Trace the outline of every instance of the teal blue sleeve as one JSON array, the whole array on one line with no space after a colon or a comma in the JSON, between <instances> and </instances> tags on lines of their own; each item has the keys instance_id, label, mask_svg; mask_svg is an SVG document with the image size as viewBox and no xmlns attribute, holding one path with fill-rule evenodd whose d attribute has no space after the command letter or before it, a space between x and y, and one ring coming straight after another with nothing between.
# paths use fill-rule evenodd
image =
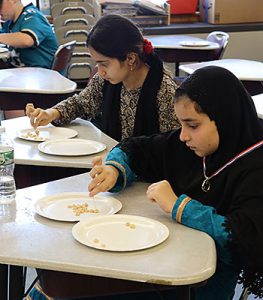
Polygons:
<instances>
[{"instance_id":1,"label":"teal blue sleeve","mask_svg":"<svg viewBox=\"0 0 263 300\"><path fill-rule=\"evenodd\" d=\"M229 262L231 258L229 250L225 247L228 241L230 236L230 232L226 230L224 223L226 222L226 218L224 216L217 214L216 209L210 206L204 205L198 201L191 199L186 205L183 210L182 214L181 223L187 226L204 232L211 236L214 240L216 244L217 252L218 256L225 262ZM176 216L180 205L187 196L183 194L179 197L174 206L172 212L172 218L176 220Z\"/></svg>"},{"instance_id":2,"label":"teal blue sleeve","mask_svg":"<svg viewBox=\"0 0 263 300\"><path fill-rule=\"evenodd\" d=\"M105 164L113 166L117 168L120 174L118 180L116 184L110 191L111 192L118 192L123 189L125 188L125 186L129 185L134 181L135 181L136 177L135 173L132 171L129 165L129 158L126 153L121 150L120 148L116 147L114 149L110 151L106 159Z\"/></svg>"}]
</instances>

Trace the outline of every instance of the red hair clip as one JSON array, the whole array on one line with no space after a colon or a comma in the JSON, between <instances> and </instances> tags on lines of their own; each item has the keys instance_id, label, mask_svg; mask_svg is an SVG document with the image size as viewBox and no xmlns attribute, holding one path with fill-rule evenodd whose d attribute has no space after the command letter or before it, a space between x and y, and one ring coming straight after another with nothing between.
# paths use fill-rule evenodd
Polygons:
<instances>
[{"instance_id":1,"label":"red hair clip","mask_svg":"<svg viewBox=\"0 0 263 300\"><path fill-rule=\"evenodd\" d=\"M150 41L146 39L144 39L144 43L143 50L146 55L148 55L152 53L153 51L153 47L151 41Z\"/></svg>"}]
</instances>

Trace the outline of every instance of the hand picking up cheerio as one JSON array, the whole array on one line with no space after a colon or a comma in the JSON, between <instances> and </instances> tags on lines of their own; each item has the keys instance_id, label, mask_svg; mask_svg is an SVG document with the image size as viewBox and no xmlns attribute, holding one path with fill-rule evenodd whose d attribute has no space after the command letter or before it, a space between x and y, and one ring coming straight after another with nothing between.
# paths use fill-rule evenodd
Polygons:
<instances>
[{"instance_id":1,"label":"hand picking up cheerio","mask_svg":"<svg viewBox=\"0 0 263 300\"><path fill-rule=\"evenodd\" d=\"M32 126L36 129L39 126L43 126L47 125L53 121L58 119L60 118L60 114L58 111L58 110L52 108L44 110L40 108L35 108L33 104L32 103L28 103L26 106L26 115L30 118L30 122Z\"/></svg>"}]
</instances>

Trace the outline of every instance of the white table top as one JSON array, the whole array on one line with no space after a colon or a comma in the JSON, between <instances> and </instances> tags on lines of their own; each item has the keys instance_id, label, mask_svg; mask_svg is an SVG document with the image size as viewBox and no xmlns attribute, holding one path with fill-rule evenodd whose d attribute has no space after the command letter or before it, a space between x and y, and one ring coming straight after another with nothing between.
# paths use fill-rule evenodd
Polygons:
<instances>
[{"instance_id":1,"label":"white table top","mask_svg":"<svg viewBox=\"0 0 263 300\"><path fill-rule=\"evenodd\" d=\"M49 155L41 152L38 149L39 142L29 141L21 139L17 137L17 131L26 128L32 128L28 117L23 117L2 121L2 125L6 128L6 132L13 141L14 142L15 158L15 164L26 165L62 167L85 168L91 168L93 156L101 155L104 160L110 149L115 146L117 142L96 128L91 122L80 119L75 120L69 125L62 127L72 128L78 132L77 138L92 140L103 143L107 146L107 149L97 154L85 156L79 156L73 157Z\"/></svg>"},{"instance_id":2,"label":"white table top","mask_svg":"<svg viewBox=\"0 0 263 300\"><path fill-rule=\"evenodd\" d=\"M73 92L76 90L76 83L62 76L59 72L42 68L25 67L21 68L0 69L0 92L11 92L45 94L65 94Z\"/></svg>"},{"instance_id":3,"label":"white table top","mask_svg":"<svg viewBox=\"0 0 263 300\"><path fill-rule=\"evenodd\" d=\"M180 65L179 69L187 73L187 74L191 74L196 70L203 67L213 65L213 66L217 66L225 68L232 72L235 76L241 80L258 81L262 81L263 79L263 63L258 61L247 60L241 59L223 59L219 60L216 60L207 62L195 63L190 64Z\"/></svg>"},{"instance_id":4,"label":"white table top","mask_svg":"<svg viewBox=\"0 0 263 300\"><path fill-rule=\"evenodd\" d=\"M192 50L212 50L220 48L218 47L220 46L216 43L212 42L209 41L209 45L205 46L193 46L189 47L181 45L180 42L186 41L197 42L201 42L205 41L208 42L207 40L191 36L185 35L148 35L150 36L145 36L145 38L151 41L154 47L154 48L171 49L182 49L187 50L185 49Z\"/></svg>"},{"instance_id":5,"label":"white table top","mask_svg":"<svg viewBox=\"0 0 263 300\"><path fill-rule=\"evenodd\" d=\"M252 96L252 98L254 102L259 118L263 119L263 94L259 94L259 95Z\"/></svg>"},{"instance_id":6,"label":"white table top","mask_svg":"<svg viewBox=\"0 0 263 300\"><path fill-rule=\"evenodd\" d=\"M158 220L168 226L170 234L167 240L158 246L140 251L123 253L102 251L87 247L77 242L70 233L74 223L53 221L34 214L33 204L38 198L60 192L73 191L86 192L89 177L86 173L76 176L19 190L18 189L16 203L12 206L10 218L0 219L0 234L1 238L0 257L0 263L23 266L29 266L38 268L116 278L144 282L172 285L181 285L201 282L212 276L215 271L216 263L216 252L213 239L204 233L178 224L174 221L156 205L146 199L145 194L147 187L146 183L137 183L124 191L113 196L122 201L123 207L120 213L124 214L139 215ZM63 255L57 250L63 248Z\"/></svg>"}]
</instances>

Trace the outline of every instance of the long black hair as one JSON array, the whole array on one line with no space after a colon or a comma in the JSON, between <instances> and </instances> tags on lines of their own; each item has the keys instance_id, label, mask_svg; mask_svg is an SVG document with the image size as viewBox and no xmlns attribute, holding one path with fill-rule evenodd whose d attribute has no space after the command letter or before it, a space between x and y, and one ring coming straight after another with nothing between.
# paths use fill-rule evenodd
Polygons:
<instances>
[{"instance_id":1,"label":"long black hair","mask_svg":"<svg viewBox=\"0 0 263 300\"><path fill-rule=\"evenodd\" d=\"M118 15L110 14L104 16L99 19L90 32L87 41L87 46L93 48L97 52L105 56L123 61L127 58L127 54L133 52L137 54L139 59L144 62L148 64L149 66L162 65L162 63L157 54L153 51L149 54L145 54L144 47L145 41L139 29L135 24L125 17Z\"/></svg>"}]
</instances>

